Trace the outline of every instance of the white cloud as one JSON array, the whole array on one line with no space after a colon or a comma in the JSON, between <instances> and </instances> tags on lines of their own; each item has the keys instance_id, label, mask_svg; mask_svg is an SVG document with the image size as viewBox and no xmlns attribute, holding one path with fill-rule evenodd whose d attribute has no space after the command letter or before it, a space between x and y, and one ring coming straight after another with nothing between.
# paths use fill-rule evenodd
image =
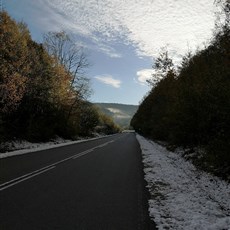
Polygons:
<instances>
[{"instance_id":1,"label":"white cloud","mask_svg":"<svg viewBox=\"0 0 230 230\"><path fill-rule=\"evenodd\" d=\"M117 79L114 79L112 76L108 75L104 75L102 76L95 76L94 78L103 83L111 86L115 88L120 88L121 85L121 81Z\"/></svg>"},{"instance_id":2,"label":"white cloud","mask_svg":"<svg viewBox=\"0 0 230 230\"><path fill-rule=\"evenodd\" d=\"M144 69L137 71L137 77L138 83L140 83L142 85L146 85L146 81L150 79L151 77L152 79L152 73L153 75L154 71L153 69Z\"/></svg>"},{"instance_id":3,"label":"white cloud","mask_svg":"<svg viewBox=\"0 0 230 230\"><path fill-rule=\"evenodd\" d=\"M168 44L169 51L177 57L180 54L184 54L187 50L189 45L190 49L194 50L204 42L211 37L212 31L214 24L214 8L213 1L207 0L125 0L86 0L45 0L45 5L57 11L55 20L75 32L94 40L94 44L103 52L109 54L108 50L112 51L113 57L120 57L116 53L113 47L113 42L122 39L125 44L130 44L134 46L138 55L151 56L158 54L159 48ZM60 15L64 16L61 22ZM103 50L106 45L107 48ZM96 41L98 38L98 44Z\"/></svg>"}]
</instances>

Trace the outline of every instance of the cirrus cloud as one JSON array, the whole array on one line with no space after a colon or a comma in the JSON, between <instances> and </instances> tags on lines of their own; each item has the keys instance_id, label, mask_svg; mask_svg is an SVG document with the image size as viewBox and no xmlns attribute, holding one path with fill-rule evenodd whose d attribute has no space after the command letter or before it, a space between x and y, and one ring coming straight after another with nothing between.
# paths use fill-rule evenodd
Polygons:
<instances>
[{"instance_id":1,"label":"cirrus cloud","mask_svg":"<svg viewBox=\"0 0 230 230\"><path fill-rule=\"evenodd\" d=\"M201 45L211 37L214 24L214 9L213 1L207 0L151 0L116 0L89 0L85 1L81 0L45 0L46 5L56 10L56 19L58 19L57 15L63 15L65 20L59 22L72 30L72 32L86 36L94 42L94 47L99 48L103 52L109 53L109 46L113 52L113 57L121 57L114 52L113 42L121 40L126 44L134 46L136 50L136 54L140 56L153 56L158 54L159 48L168 45L169 52L176 57L186 52L189 44L190 49L194 50ZM106 49L102 49L106 46Z\"/></svg>"}]
</instances>

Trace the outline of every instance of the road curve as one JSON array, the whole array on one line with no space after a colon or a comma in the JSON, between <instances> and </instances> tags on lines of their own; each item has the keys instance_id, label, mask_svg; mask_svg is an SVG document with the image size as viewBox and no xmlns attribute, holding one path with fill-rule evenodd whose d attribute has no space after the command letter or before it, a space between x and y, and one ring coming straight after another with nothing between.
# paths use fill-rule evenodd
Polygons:
<instances>
[{"instance_id":1,"label":"road curve","mask_svg":"<svg viewBox=\"0 0 230 230\"><path fill-rule=\"evenodd\" d=\"M154 224L150 220L148 216L147 194L143 177L140 148L134 134L121 134L101 139L57 148L24 155L1 159L0 164L0 230L7 230L27 229L34 230L71 229L84 230L136 230L155 229Z\"/></svg>"}]
</instances>

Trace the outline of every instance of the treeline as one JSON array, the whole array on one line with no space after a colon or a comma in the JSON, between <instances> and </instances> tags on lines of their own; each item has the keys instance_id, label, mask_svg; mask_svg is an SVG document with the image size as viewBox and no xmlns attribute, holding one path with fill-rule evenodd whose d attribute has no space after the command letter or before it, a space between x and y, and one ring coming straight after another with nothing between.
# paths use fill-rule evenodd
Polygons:
<instances>
[{"instance_id":1,"label":"treeline","mask_svg":"<svg viewBox=\"0 0 230 230\"><path fill-rule=\"evenodd\" d=\"M25 139L31 141L46 141L56 136L67 138L75 138L78 136L87 136L92 134L96 129L106 134L114 133L119 131L119 127L116 126L110 118L101 113L92 104L87 101L87 97L90 92L89 79L85 77L85 70L88 66L88 62L85 54L81 48L77 46L65 32L49 33L45 36L43 44L39 44L32 40L27 26L23 23L18 23L9 17L8 13L4 11L0 13L0 141L10 140L14 138Z\"/></svg>"},{"instance_id":2,"label":"treeline","mask_svg":"<svg viewBox=\"0 0 230 230\"><path fill-rule=\"evenodd\" d=\"M216 32L209 46L193 55L189 53L184 57L178 72L175 68L167 52L163 52L157 59L155 65L156 74L150 83L153 84L153 88L141 103L137 112L132 119L131 124L137 132L156 140L166 141L171 147L182 146L192 149L196 147L201 147L205 150L205 154L200 152L200 155L196 156L196 162L218 174L225 176L230 176L230 38L229 19L230 5L227 0L223 8L226 15L225 23L216 28ZM159 76L163 79L157 80Z\"/></svg>"}]
</instances>

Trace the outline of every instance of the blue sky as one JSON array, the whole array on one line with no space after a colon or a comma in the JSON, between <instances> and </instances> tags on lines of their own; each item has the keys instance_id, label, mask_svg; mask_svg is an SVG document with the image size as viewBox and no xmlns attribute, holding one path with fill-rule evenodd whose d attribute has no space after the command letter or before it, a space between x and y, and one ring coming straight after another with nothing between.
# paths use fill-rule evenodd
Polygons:
<instances>
[{"instance_id":1,"label":"blue sky","mask_svg":"<svg viewBox=\"0 0 230 230\"><path fill-rule=\"evenodd\" d=\"M128 104L138 104L150 89L146 82L151 76L154 59L158 54L161 48L167 46L170 55L175 63L179 63L182 56L189 50L194 51L203 47L211 39L215 18L214 13L216 10L212 0L97 0L7 0L3 0L3 6L13 18L19 21L23 20L28 25L33 39L41 43L43 34L52 31L59 31L64 30L73 36L77 44L83 46L88 56L89 61L91 65L87 71L87 75L91 80L91 86L93 91L89 101L96 102L112 102Z\"/></svg>"}]
</instances>

